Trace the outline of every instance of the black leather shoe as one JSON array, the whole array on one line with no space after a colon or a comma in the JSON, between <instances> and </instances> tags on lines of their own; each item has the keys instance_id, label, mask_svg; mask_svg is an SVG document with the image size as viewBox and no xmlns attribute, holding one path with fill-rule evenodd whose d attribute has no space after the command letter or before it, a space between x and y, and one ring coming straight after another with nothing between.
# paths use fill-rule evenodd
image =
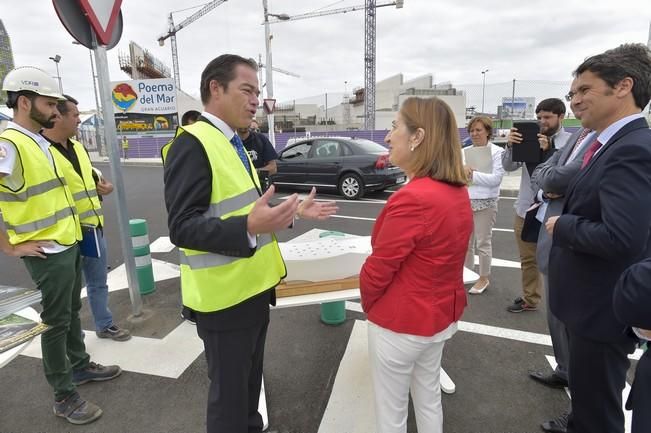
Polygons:
<instances>
[{"instance_id":1,"label":"black leather shoe","mask_svg":"<svg viewBox=\"0 0 651 433\"><path fill-rule=\"evenodd\" d=\"M568 381L562 378L554 373L549 374L541 371L530 371L529 376L536 381L545 385L553 388L562 389L569 386Z\"/></svg>"},{"instance_id":2,"label":"black leather shoe","mask_svg":"<svg viewBox=\"0 0 651 433\"><path fill-rule=\"evenodd\" d=\"M567 433L568 418L570 413L567 411L562 414L558 417L554 419L546 421L541 424L541 428L546 432L553 433Z\"/></svg>"}]
</instances>

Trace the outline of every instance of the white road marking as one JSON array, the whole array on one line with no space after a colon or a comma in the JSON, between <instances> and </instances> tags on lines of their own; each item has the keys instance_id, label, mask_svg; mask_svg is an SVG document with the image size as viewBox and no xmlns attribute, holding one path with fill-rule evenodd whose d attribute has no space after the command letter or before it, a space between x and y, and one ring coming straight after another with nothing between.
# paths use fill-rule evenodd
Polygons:
<instances>
[{"instance_id":1,"label":"white road marking","mask_svg":"<svg viewBox=\"0 0 651 433\"><path fill-rule=\"evenodd\" d=\"M463 321L458 321L458 330L483 335L501 338L530 343L551 346L551 339L550 335L531 332L499 327Z\"/></svg>"},{"instance_id":2,"label":"white road marking","mask_svg":"<svg viewBox=\"0 0 651 433\"><path fill-rule=\"evenodd\" d=\"M169 237L160 237L150 244L150 251L153 253L166 253L172 251L176 246L172 244Z\"/></svg>"},{"instance_id":3,"label":"white road marking","mask_svg":"<svg viewBox=\"0 0 651 433\"><path fill-rule=\"evenodd\" d=\"M509 200L516 200L517 198L518 197L504 196L499 196L499 199L502 200L502 199Z\"/></svg>"},{"instance_id":4,"label":"white road marking","mask_svg":"<svg viewBox=\"0 0 651 433\"><path fill-rule=\"evenodd\" d=\"M346 301L345 304L345 308L350 311L358 312L359 313L363 313L363 310L360 302Z\"/></svg>"},{"instance_id":5,"label":"white road marking","mask_svg":"<svg viewBox=\"0 0 651 433\"><path fill-rule=\"evenodd\" d=\"M375 414L373 398L373 387L369 367L367 343L367 322L356 320L350 335L347 347L340 364L335 378L330 397L317 433L373 433L375 429Z\"/></svg>"},{"instance_id":6,"label":"white road marking","mask_svg":"<svg viewBox=\"0 0 651 433\"><path fill-rule=\"evenodd\" d=\"M104 340L101 344L93 331L86 331L86 342L89 351L99 363L119 363L125 370L167 377L178 377L199 355L203 349L201 341L196 335L195 327L184 322L162 340L142 337L134 337L128 342L116 343ZM461 321L458 330L485 335L550 346L552 341L548 335ZM179 277L179 265L152 258L155 281L160 281ZM109 272L108 283L110 292L124 289L128 286L124 264ZM493 258L493 266L518 267L520 263ZM40 357L40 344L35 343L30 345L28 356ZM362 313L361 303L346 301L346 309ZM638 361L643 352L639 349L629 357ZM169 362L161 363L159 359L165 359ZM86 297L85 288L82 292L82 297ZM186 343L188 348L180 350ZM295 305L303 305L306 303L299 303Z\"/></svg>"},{"instance_id":7,"label":"white road marking","mask_svg":"<svg viewBox=\"0 0 651 433\"><path fill-rule=\"evenodd\" d=\"M472 322L458 321L458 330L461 331L500 338L503 338L517 341L543 345L547 346L551 346L551 338L549 335L530 332L481 324ZM346 309L357 312L363 313L360 302L346 301Z\"/></svg>"},{"instance_id":8,"label":"white road marking","mask_svg":"<svg viewBox=\"0 0 651 433\"><path fill-rule=\"evenodd\" d=\"M161 281L179 277L180 275L180 269L178 265L157 259L152 259L152 264L155 281ZM125 265L123 264L108 273L107 282L109 288L109 292L111 292L127 288L128 284ZM81 297L83 298L87 296L86 289L82 289Z\"/></svg>"},{"instance_id":9,"label":"white road marking","mask_svg":"<svg viewBox=\"0 0 651 433\"><path fill-rule=\"evenodd\" d=\"M493 228L492 231L507 232L514 232L514 230L512 229L497 228Z\"/></svg>"},{"instance_id":10,"label":"white road marking","mask_svg":"<svg viewBox=\"0 0 651 433\"><path fill-rule=\"evenodd\" d=\"M93 331L85 331L85 342L87 351L91 354L93 361L106 365L118 364L123 370L139 373L176 379L190 366L203 351L203 344L196 333L196 326L184 321L171 332L163 338L149 338L134 336L126 342L115 342L97 337ZM38 358L42 358L40 336L35 338L31 345L23 351L22 355Z\"/></svg>"},{"instance_id":11,"label":"white road marking","mask_svg":"<svg viewBox=\"0 0 651 433\"><path fill-rule=\"evenodd\" d=\"M471 322L459 321L458 324L460 331L475 333L483 335L509 339L524 342L543 345L547 346L551 346L551 337L547 334L542 334L499 327L475 323ZM359 302L350 301L346 301L345 309L363 314L363 310ZM636 349L634 353L630 355L628 359L639 360L643 353L642 349Z\"/></svg>"},{"instance_id":12,"label":"white road marking","mask_svg":"<svg viewBox=\"0 0 651 433\"><path fill-rule=\"evenodd\" d=\"M628 383L625 383L625 387L622 393L622 404L625 417L625 429L626 433L631 433L632 411L626 410L625 405L626 402L630 393L631 387ZM550 365L553 371L556 369L557 363L554 356L546 355L546 358ZM569 398L571 399L571 394L569 388L564 388Z\"/></svg>"},{"instance_id":13,"label":"white road marking","mask_svg":"<svg viewBox=\"0 0 651 433\"><path fill-rule=\"evenodd\" d=\"M149 338L133 336L129 341L119 343L108 340L100 340L93 331L85 331L85 343L88 352L92 354L92 359L102 364L119 364L123 370L172 378L178 378L203 351L203 344L196 334L196 327L184 321L171 332L163 338ZM178 265L159 260L152 259L153 270L155 282L180 277ZM124 263L111 271L108 275L109 292L125 289L128 285ZM31 357L41 358L40 335L30 345L22 354ZM82 291L82 298L87 296L85 287Z\"/></svg>"},{"instance_id":14,"label":"white road marking","mask_svg":"<svg viewBox=\"0 0 651 433\"><path fill-rule=\"evenodd\" d=\"M351 216L339 215L334 215L330 216L333 218L350 219L355 220L374 221L376 220L376 218L360 217Z\"/></svg>"},{"instance_id":15,"label":"white road marking","mask_svg":"<svg viewBox=\"0 0 651 433\"><path fill-rule=\"evenodd\" d=\"M317 196L314 201L319 201L328 202L332 201L336 202L354 204L362 203L371 204L385 204L387 200L375 199L371 199L363 198L359 200L352 200L333 198L320 198ZM308 195L303 193L297 193L299 200L303 200L306 199ZM291 196L279 196L281 197L276 196L275 198L281 200L286 200Z\"/></svg>"},{"instance_id":16,"label":"white road marking","mask_svg":"<svg viewBox=\"0 0 651 433\"><path fill-rule=\"evenodd\" d=\"M318 429L318 433L375 433L375 411L373 397L374 393L372 379L370 373L368 355L367 322L356 320L350 335L348 343L337 372L327 406ZM443 392L450 393L455 392L455 385L445 371L441 368L441 384L448 388Z\"/></svg>"},{"instance_id":17,"label":"white road marking","mask_svg":"<svg viewBox=\"0 0 651 433\"><path fill-rule=\"evenodd\" d=\"M503 259L501 259L493 257L491 261L491 266L498 267L513 268L518 269L522 268L520 262ZM475 255L475 264L478 265L479 263L479 259L477 255Z\"/></svg>"}]
</instances>

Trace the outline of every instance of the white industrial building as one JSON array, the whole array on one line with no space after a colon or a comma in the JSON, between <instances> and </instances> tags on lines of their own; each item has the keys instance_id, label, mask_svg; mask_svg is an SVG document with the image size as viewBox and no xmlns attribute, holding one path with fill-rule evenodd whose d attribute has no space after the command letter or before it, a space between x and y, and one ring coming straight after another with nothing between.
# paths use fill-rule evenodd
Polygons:
<instances>
[{"instance_id":1,"label":"white industrial building","mask_svg":"<svg viewBox=\"0 0 651 433\"><path fill-rule=\"evenodd\" d=\"M376 85L376 102L375 125L376 130L390 129L391 123L403 101L410 96L427 97L436 96L448 103L453 111L459 128L465 126L466 120L466 96L464 92L453 87L451 83L433 84L433 74L428 74L406 81L401 73L379 81ZM309 131L322 131L326 128L332 130L358 130L363 129L364 101L364 88L353 89L352 95L345 95L342 101L335 105L326 107L318 104L281 103L276 105L275 114L276 129L288 131L294 128ZM264 125L266 116L259 110L257 117Z\"/></svg>"}]
</instances>

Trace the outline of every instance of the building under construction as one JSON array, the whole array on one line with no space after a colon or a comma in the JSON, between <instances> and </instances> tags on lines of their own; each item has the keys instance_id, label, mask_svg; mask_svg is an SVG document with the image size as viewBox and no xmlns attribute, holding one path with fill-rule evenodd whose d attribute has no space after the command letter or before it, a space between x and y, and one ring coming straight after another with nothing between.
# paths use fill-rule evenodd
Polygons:
<instances>
[{"instance_id":1,"label":"building under construction","mask_svg":"<svg viewBox=\"0 0 651 433\"><path fill-rule=\"evenodd\" d=\"M164 63L153 56L148 50L144 49L132 40L129 44L129 53L119 52L118 56L120 68L133 79L150 79L167 78L171 77L171 71Z\"/></svg>"}]
</instances>

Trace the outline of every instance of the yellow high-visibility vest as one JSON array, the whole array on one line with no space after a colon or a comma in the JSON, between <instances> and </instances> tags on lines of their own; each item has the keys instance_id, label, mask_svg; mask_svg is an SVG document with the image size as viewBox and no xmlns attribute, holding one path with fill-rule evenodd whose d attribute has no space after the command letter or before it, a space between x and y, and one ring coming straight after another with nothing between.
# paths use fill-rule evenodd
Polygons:
<instances>
[{"instance_id":1,"label":"yellow high-visibility vest","mask_svg":"<svg viewBox=\"0 0 651 433\"><path fill-rule=\"evenodd\" d=\"M73 148L78 159L82 175L79 175L70 161L61 154L57 148L53 146L53 153L57 153L61 155L64 161L61 165L64 177L65 178L76 205L79 218L81 223L95 226L104 225L104 220L101 205L96 189L96 184L93 178L93 173L92 164L89 157L82 144L76 140L70 139L73 144Z\"/></svg>"},{"instance_id":2,"label":"yellow high-visibility vest","mask_svg":"<svg viewBox=\"0 0 651 433\"><path fill-rule=\"evenodd\" d=\"M257 236L257 246L254 255L246 258L230 256L182 248L180 264L182 297L184 305L198 312L212 312L222 310L240 303L277 285L286 276L286 269L275 237L272 233ZM247 215L260 195L260 184L255 171L250 176L234 148L222 132L207 122L200 121L193 124L178 128L176 138L184 131L195 136L204 148L210 164L212 173L212 188L209 208L205 214L205 218L215 218L226 219L237 216ZM174 140L170 147L176 145Z\"/></svg>"},{"instance_id":3,"label":"yellow high-visibility vest","mask_svg":"<svg viewBox=\"0 0 651 433\"><path fill-rule=\"evenodd\" d=\"M10 244L14 245L31 240L51 240L65 246L72 245L81 239L81 230L74 200L67 186L61 168L66 159L58 152L53 152L49 149L53 159L54 168L50 163L46 155L32 138L17 130L9 128L0 134L0 138L13 143L17 150L17 157L24 182L22 186L14 190L0 179L0 204Z\"/></svg>"}]
</instances>

